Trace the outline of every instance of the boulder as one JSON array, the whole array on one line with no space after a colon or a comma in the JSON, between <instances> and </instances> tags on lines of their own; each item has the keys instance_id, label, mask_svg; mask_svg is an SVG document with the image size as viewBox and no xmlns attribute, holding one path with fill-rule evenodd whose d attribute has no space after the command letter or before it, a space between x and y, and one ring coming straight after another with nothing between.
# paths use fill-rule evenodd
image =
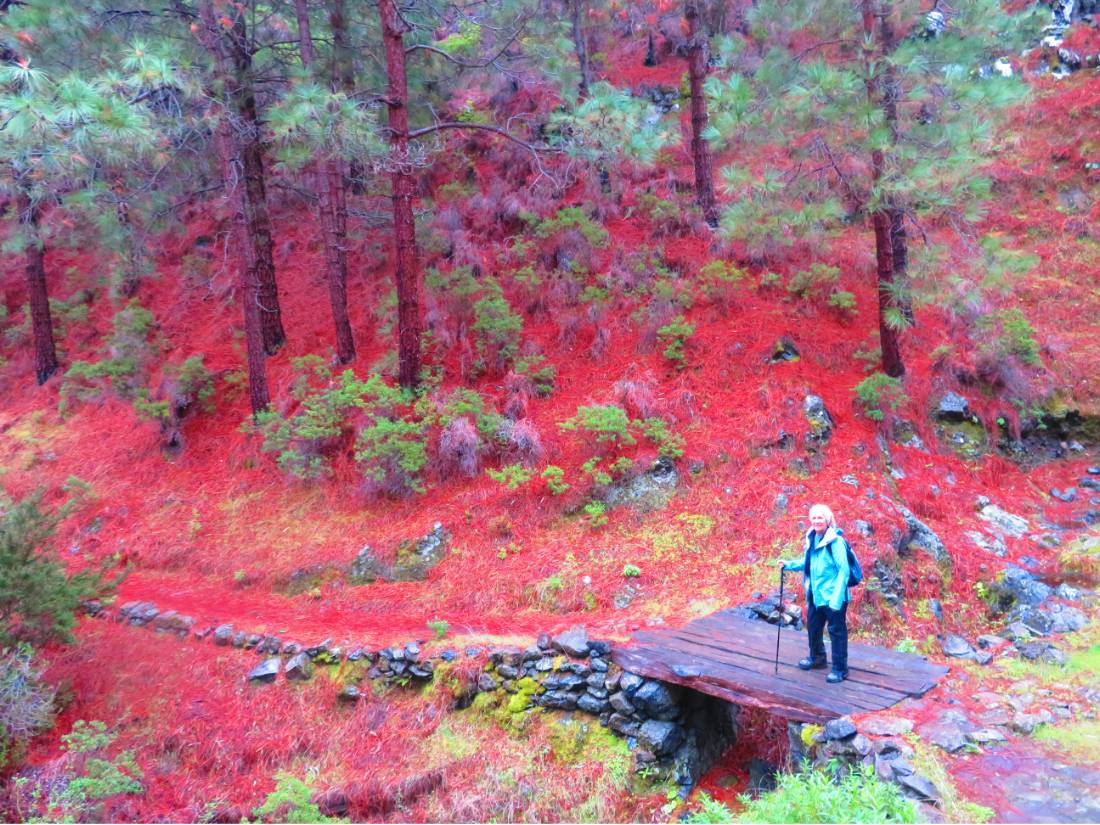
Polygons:
<instances>
[{"instance_id":1,"label":"boulder","mask_svg":"<svg viewBox=\"0 0 1100 825\"><path fill-rule=\"evenodd\" d=\"M655 754L659 756L670 754L684 741L684 733L682 728L673 722L651 719L642 723L637 735L640 742Z\"/></svg>"},{"instance_id":2,"label":"boulder","mask_svg":"<svg viewBox=\"0 0 1100 825\"><path fill-rule=\"evenodd\" d=\"M905 523L905 531L896 545L899 556L904 556L919 550L932 556L937 563L951 565L951 557L942 541L935 532L917 518L913 513L903 506L898 506Z\"/></svg>"},{"instance_id":3,"label":"boulder","mask_svg":"<svg viewBox=\"0 0 1100 825\"><path fill-rule=\"evenodd\" d=\"M970 419L971 413L967 400L953 391L942 397L935 410L935 416L938 420L953 423L959 423Z\"/></svg>"},{"instance_id":4,"label":"boulder","mask_svg":"<svg viewBox=\"0 0 1100 825\"><path fill-rule=\"evenodd\" d=\"M224 624L216 627L213 633L214 644L218 646L229 646L229 645L234 634L234 630L232 624Z\"/></svg>"},{"instance_id":5,"label":"boulder","mask_svg":"<svg viewBox=\"0 0 1100 825\"><path fill-rule=\"evenodd\" d=\"M1030 524L1026 519L1008 512L993 504L987 504L981 508L978 515L1000 533L1018 538L1025 536L1030 529Z\"/></svg>"},{"instance_id":6,"label":"boulder","mask_svg":"<svg viewBox=\"0 0 1100 825\"><path fill-rule=\"evenodd\" d=\"M428 534L419 539L403 542L398 546L394 562L387 578L391 581L422 581L427 579L429 571L439 564L446 555L450 535L438 521Z\"/></svg>"},{"instance_id":7,"label":"boulder","mask_svg":"<svg viewBox=\"0 0 1100 825\"><path fill-rule=\"evenodd\" d=\"M384 579L388 568L377 556L375 552L369 545L364 545L348 568L348 577L353 584L361 584L370 583L380 579Z\"/></svg>"},{"instance_id":8,"label":"boulder","mask_svg":"<svg viewBox=\"0 0 1100 825\"><path fill-rule=\"evenodd\" d=\"M934 784L927 778L914 773L896 775L895 781L906 795L917 799L923 802L927 802L938 805L940 801L940 795ZM897 768L896 762L893 768L896 774Z\"/></svg>"},{"instance_id":9,"label":"boulder","mask_svg":"<svg viewBox=\"0 0 1100 825\"><path fill-rule=\"evenodd\" d=\"M635 477L620 484L610 486L603 497L603 501L609 508L624 505L629 505L642 512L646 512L663 509L669 502L674 494L679 481L679 475L672 460L664 457L659 457L648 470Z\"/></svg>"},{"instance_id":10,"label":"boulder","mask_svg":"<svg viewBox=\"0 0 1100 825\"><path fill-rule=\"evenodd\" d=\"M676 709L676 699L669 687L659 681L647 680L636 689L631 697L631 701L642 713L652 717L661 717L672 714Z\"/></svg>"},{"instance_id":11,"label":"boulder","mask_svg":"<svg viewBox=\"0 0 1100 825\"><path fill-rule=\"evenodd\" d=\"M586 657L588 653L589 643L586 629L581 626L576 626L552 638L552 645L554 649L576 658Z\"/></svg>"},{"instance_id":12,"label":"boulder","mask_svg":"<svg viewBox=\"0 0 1100 825\"><path fill-rule=\"evenodd\" d=\"M277 657L267 659L251 670L246 678L250 682L262 683L266 684L273 683L276 679L282 664L282 660Z\"/></svg>"},{"instance_id":13,"label":"boulder","mask_svg":"<svg viewBox=\"0 0 1100 825\"><path fill-rule=\"evenodd\" d=\"M611 706L616 713L628 716L635 712L635 708L623 692L620 691L610 694L609 701Z\"/></svg>"},{"instance_id":14,"label":"boulder","mask_svg":"<svg viewBox=\"0 0 1100 825\"><path fill-rule=\"evenodd\" d=\"M824 736L826 741L844 740L855 736L857 732L857 728L851 720L845 717L829 720L826 724L824 730Z\"/></svg>"},{"instance_id":15,"label":"boulder","mask_svg":"<svg viewBox=\"0 0 1100 825\"><path fill-rule=\"evenodd\" d=\"M540 705L547 708L562 710L575 710L577 706L577 696L567 691L548 691L535 698L535 702Z\"/></svg>"},{"instance_id":16,"label":"boulder","mask_svg":"<svg viewBox=\"0 0 1100 825\"><path fill-rule=\"evenodd\" d=\"M292 657L287 663L285 673L287 679L297 681L307 681L312 677L314 670L313 662L305 652L301 652Z\"/></svg>"},{"instance_id":17,"label":"boulder","mask_svg":"<svg viewBox=\"0 0 1100 825\"><path fill-rule=\"evenodd\" d=\"M965 733L958 724L942 720L924 725L917 730L920 736L947 751L952 753L960 750L966 746L967 742Z\"/></svg>"},{"instance_id":18,"label":"boulder","mask_svg":"<svg viewBox=\"0 0 1100 825\"><path fill-rule=\"evenodd\" d=\"M821 397L812 394L806 396L803 403L803 411L810 428L806 438L807 448L827 443L833 433L834 427L833 419L827 410Z\"/></svg>"},{"instance_id":19,"label":"boulder","mask_svg":"<svg viewBox=\"0 0 1100 825\"><path fill-rule=\"evenodd\" d=\"M619 686L628 697L633 697L634 693L646 682L643 678L631 672L623 672L619 680Z\"/></svg>"},{"instance_id":20,"label":"boulder","mask_svg":"<svg viewBox=\"0 0 1100 825\"><path fill-rule=\"evenodd\" d=\"M594 696L589 691L576 698L577 709L593 715L599 715L607 710L610 706L607 699L600 699Z\"/></svg>"},{"instance_id":21,"label":"boulder","mask_svg":"<svg viewBox=\"0 0 1100 825\"><path fill-rule=\"evenodd\" d=\"M941 643L941 647L945 655L960 658L971 658L975 652L971 644L963 637L953 634L948 634Z\"/></svg>"},{"instance_id":22,"label":"boulder","mask_svg":"<svg viewBox=\"0 0 1100 825\"><path fill-rule=\"evenodd\" d=\"M965 735L968 741L979 745L986 745L1002 743L1008 740L1006 736L999 730L992 728L984 728L969 732Z\"/></svg>"}]
</instances>

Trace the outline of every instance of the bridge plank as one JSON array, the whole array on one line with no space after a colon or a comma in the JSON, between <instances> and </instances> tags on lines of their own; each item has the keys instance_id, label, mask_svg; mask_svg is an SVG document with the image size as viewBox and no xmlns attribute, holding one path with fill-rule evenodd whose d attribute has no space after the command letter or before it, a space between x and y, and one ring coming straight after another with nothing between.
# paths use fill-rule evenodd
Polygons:
<instances>
[{"instance_id":1,"label":"bridge plank","mask_svg":"<svg viewBox=\"0 0 1100 825\"><path fill-rule=\"evenodd\" d=\"M782 664L777 674L774 669L774 660L763 662L759 659L688 640L663 637L659 640L638 639L649 644L642 648L654 656L662 655L666 652L695 657L707 666L708 673L728 671L729 678L739 678L752 682L763 689L775 689L781 686L785 692L819 702L823 693L842 695L844 702L868 702L869 706L895 703L906 696L906 692L869 684L852 679L838 685L826 685L823 671L805 672L792 665Z\"/></svg>"},{"instance_id":2,"label":"bridge plank","mask_svg":"<svg viewBox=\"0 0 1100 825\"><path fill-rule=\"evenodd\" d=\"M691 637L685 634L672 634L660 640L648 640L650 644L656 647L662 646L692 652L706 656L719 663L733 664L767 674L775 674L774 647L771 655L762 655L746 650L728 651L718 643ZM898 701L898 695L907 695L908 691L893 685L887 680L880 680L876 675L855 671L845 683L845 689L858 690L884 701ZM826 671L802 671L790 659L780 662L780 670L801 683L820 689Z\"/></svg>"},{"instance_id":3,"label":"bridge plank","mask_svg":"<svg viewBox=\"0 0 1100 825\"><path fill-rule=\"evenodd\" d=\"M948 668L930 663L922 657L862 644L849 644L850 678L837 686L825 684L822 671L802 672L795 663L806 652L806 635L788 630L779 633L780 659L777 673L775 664L776 626L750 621L727 610L676 628L655 628L635 634L629 647L615 646L611 658L622 667L644 676L678 684L740 704L755 706L793 720L821 722L844 715L888 708L909 696L923 694L948 672Z\"/></svg>"}]
</instances>

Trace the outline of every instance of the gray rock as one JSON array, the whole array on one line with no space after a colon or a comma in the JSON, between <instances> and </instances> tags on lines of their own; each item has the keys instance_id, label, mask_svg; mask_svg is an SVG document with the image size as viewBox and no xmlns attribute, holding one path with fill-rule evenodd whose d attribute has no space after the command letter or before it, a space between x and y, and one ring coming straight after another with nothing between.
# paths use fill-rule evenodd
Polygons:
<instances>
[{"instance_id":1,"label":"gray rock","mask_svg":"<svg viewBox=\"0 0 1100 825\"><path fill-rule=\"evenodd\" d=\"M359 701L362 695L360 689L354 685L346 685L338 692L337 699L342 702L353 703Z\"/></svg>"},{"instance_id":2,"label":"gray rock","mask_svg":"<svg viewBox=\"0 0 1100 825\"><path fill-rule=\"evenodd\" d=\"M514 667L506 664L502 664L497 667L497 672L503 679L514 679L518 677L518 670Z\"/></svg>"},{"instance_id":3,"label":"gray rock","mask_svg":"<svg viewBox=\"0 0 1100 825\"><path fill-rule=\"evenodd\" d=\"M917 518L913 513L903 506L898 506L905 523L905 531L897 545L898 555L905 556L914 551L921 551L930 555L939 563L951 564L951 557L942 541L935 532Z\"/></svg>"},{"instance_id":4,"label":"gray rock","mask_svg":"<svg viewBox=\"0 0 1100 825\"><path fill-rule=\"evenodd\" d=\"M948 634L941 643L941 647L945 655L960 658L969 658L976 652L969 642L963 637L953 634Z\"/></svg>"},{"instance_id":5,"label":"gray rock","mask_svg":"<svg viewBox=\"0 0 1100 825\"><path fill-rule=\"evenodd\" d=\"M940 420L955 423L960 423L967 420L972 416L967 400L956 393L950 391L940 400L935 411L936 418Z\"/></svg>"},{"instance_id":6,"label":"gray rock","mask_svg":"<svg viewBox=\"0 0 1100 825\"><path fill-rule=\"evenodd\" d=\"M1080 591L1076 588L1066 583L1061 583L1054 589L1054 595L1062 599L1069 601L1077 601L1080 597Z\"/></svg>"},{"instance_id":7,"label":"gray rock","mask_svg":"<svg viewBox=\"0 0 1100 825\"><path fill-rule=\"evenodd\" d=\"M384 563L379 560L375 552L368 544L361 548L356 557L348 567L348 576L353 584L361 584L370 583L380 579L385 579L388 569Z\"/></svg>"},{"instance_id":8,"label":"gray rock","mask_svg":"<svg viewBox=\"0 0 1100 825\"><path fill-rule=\"evenodd\" d=\"M873 525L869 522L864 520L855 520L853 524L855 531L864 538L868 538L874 535L874 531Z\"/></svg>"},{"instance_id":9,"label":"gray rock","mask_svg":"<svg viewBox=\"0 0 1100 825\"><path fill-rule=\"evenodd\" d=\"M658 756L670 754L683 742L684 736L683 728L673 722L656 720L652 719L642 723L637 735L640 742Z\"/></svg>"},{"instance_id":10,"label":"gray rock","mask_svg":"<svg viewBox=\"0 0 1100 825\"><path fill-rule=\"evenodd\" d=\"M644 684L645 680L633 673L629 672L623 672L619 681L619 686L628 697L632 697L637 690Z\"/></svg>"},{"instance_id":11,"label":"gray rock","mask_svg":"<svg viewBox=\"0 0 1100 825\"><path fill-rule=\"evenodd\" d=\"M846 739L855 736L857 729L850 719L842 716L841 718L830 720L826 723L824 730L824 736L827 741L833 741Z\"/></svg>"},{"instance_id":12,"label":"gray rock","mask_svg":"<svg viewBox=\"0 0 1100 825\"><path fill-rule=\"evenodd\" d=\"M640 730L641 724L622 713L613 713L608 720L608 727L623 736L636 736Z\"/></svg>"},{"instance_id":13,"label":"gray rock","mask_svg":"<svg viewBox=\"0 0 1100 825\"><path fill-rule=\"evenodd\" d=\"M214 631L213 636L215 645L220 646L229 646L234 635L234 630L232 624L224 624L217 627Z\"/></svg>"},{"instance_id":14,"label":"gray rock","mask_svg":"<svg viewBox=\"0 0 1100 825\"><path fill-rule=\"evenodd\" d=\"M1008 624L1005 629L1004 634L1007 639L1011 641L1030 640L1035 634L1025 625L1019 621L1015 621Z\"/></svg>"},{"instance_id":15,"label":"gray rock","mask_svg":"<svg viewBox=\"0 0 1100 825\"><path fill-rule=\"evenodd\" d=\"M552 641L552 648L577 658L588 656L588 638L586 629L581 626L576 626L554 637Z\"/></svg>"},{"instance_id":16,"label":"gray rock","mask_svg":"<svg viewBox=\"0 0 1100 825\"><path fill-rule=\"evenodd\" d=\"M833 419L825 407L823 399L816 395L806 395L803 404L803 411L811 429L807 436L808 445L823 444L830 439L834 429Z\"/></svg>"},{"instance_id":17,"label":"gray rock","mask_svg":"<svg viewBox=\"0 0 1100 825\"><path fill-rule=\"evenodd\" d=\"M417 662L409 665L408 671L411 676L422 681L431 679L434 674L434 665L428 660L423 662Z\"/></svg>"},{"instance_id":18,"label":"gray rock","mask_svg":"<svg viewBox=\"0 0 1100 825\"><path fill-rule=\"evenodd\" d=\"M605 699L599 699L587 692L576 699L577 709L593 715L599 715L605 711L610 707L609 702Z\"/></svg>"},{"instance_id":19,"label":"gray rock","mask_svg":"<svg viewBox=\"0 0 1100 825\"><path fill-rule=\"evenodd\" d=\"M1002 732L993 728L984 728L969 732L966 735L967 740L975 744L982 745L986 745L1002 743L1008 740Z\"/></svg>"},{"instance_id":20,"label":"gray rock","mask_svg":"<svg viewBox=\"0 0 1100 825\"><path fill-rule=\"evenodd\" d=\"M895 776L895 780L906 795L927 803L939 804L941 797L933 783L927 778L914 773ZM897 770L896 764L893 770Z\"/></svg>"},{"instance_id":21,"label":"gray rock","mask_svg":"<svg viewBox=\"0 0 1100 825\"><path fill-rule=\"evenodd\" d=\"M604 674L608 671L609 666L606 660L599 658L593 658L591 661L592 670L597 673Z\"/></svg>"},{"instance_id":22,"label":"gray rock","mask_svg":"<svg viewBox=\"0 0 1100 825\"><path fill-rule=\"evenodd\" d=\"M1052 488L1050 491L1050 495L1055 498L1066 503L1071 503L1076 500L1077 494L1076 488L1071 487L1064 490L1060 490L1057 488Z\"/></svg>"},{"instance_id":23,"label":"gray rock","mask_svg":"<svg viewBox=\"0 0 1100 825\"><path fill-rule=\"evenodd\" d=\"M1000 558L1004 558L1007 553L1007 547L1002 539L997 537L992 537L978 531L966 531L965 534L977 547Z\"/></svg>"},{"instance_id":24,"label":"gray rock","mask_svg":"<svg viewBox=\"0 0 1100 825\"><path fill-rule=\"evenodd\" d=\"M611 694L609 700L611 706L616 713L628 716L635 712L635 708L623 692L619 691Z\"/></svg>"},{"instance_id":25,"label":"gray rock","mask_svg":"<svg viewBox=\"0 0 1100 825\"><path fill-rule=\"evenodd\" d=\"M535 698L535 702L541 706L553 709L566 710L574 710L577 706L577 696L567 691L549 691Z\"/></svg>"},{"instance_id":26,"label":"gray rock","mask_svg":"<svg viewBox=\"0 0 1100 825\"><path fill-rule=\"evenodd\" d=\"M1016 646L1021 656L1026 659L1059 666L1064 666L1068 660L1064 652L1047 642L1041 641L1018 643Z\"/></svg>"},{"instance_id":27,"label":"gray rock","mask_svg":"<svg viewBox=\"0 0 1100 825\"><path fill-rule=\"evenodd\" d=\"M492 675L482 672L479 677L477 685L480 692L491 692L497 690L499 685L496 679Z\"/></svg>"},{"instance_id":28,"label":"gray rock","mask_svg":"<svg viewBox=\"0 0 1100 825\"><path fill-rule=\"evenodd\" d=\"M945 750L952 753L961 750L966 744L965 734L958 724L945 721L939 721L921 727L918 732L922 737Z\"/></svg>"},{"instance_id":29,"label":"gray rock","mask_svg":"<svg viewBox=\"0 0 1100 825\"><path fill-rule=\"evenodd\" d=\"M549 657L544 657L535 662L535 670L538 672L550 672L553 668L553 660Z\"/></svg>"},{"instance_id":30,"label":"gray rock","mask_svg":"<svg viewBox=\"0 0 1100 825\"><path fill-rule=\"evenodd\" d=\"M295 655L287 662L285 673L288 680L306 681L312 677L314 670L314 665L306 653L302 652Z\"/></svg>"},{"instance_id":31,"label":"gray rock","mask_svg":"<svg viewBox=\"0 0 1100 825\"><path fill-rule=\"evenodd\" d=\"M1014 565L1009 565L1004 570L997 585L997 589L1008 594L1015 603L1026 605L1039 605L1051 595L1052 589L1032 573Z\"/></svg>"},{"instance_id":32,"label":"gray rock","mask_svg":"<svg viewBox=\"0 0 1100 825\"><path fill-rule=\"evenodd\" d=\"M1051 621L1051 632L1058 633L1065 633L1076 632L1084 628L1088 623L1088 619L1084 613L1076 608L1055 603L1045 609Z\"/></svg>"},{"instance_id":33,"label":"gray rock","mask_svg":"<svg viewBox=\"0 0 1100 825\"><path fill-rule=\"evenodd\" d=\"M1021 517L1008 512L995 505L989 504L980 509L979 517L1003 534L1009 535L1021 539L1031 528L1027 520Z\"/></svg>"},{"instance_id":34,"label":"gray rock","mask_svg":"<svg viewBox=\"0 0 1100 825\"><path fill-rule=\"evenodd\" d=\"M266 660L250 671L247 678L249 682L254 682L267 684L273 683L276 679L282 664L282 659L275 657Z\"/></svg>"},{"instance_id":35,"label":"gray rock","mask_svg":"<svg viewBox=\"0 0 1100 825\"><path fill-rule=\"evenodd\" d=\"M586 687L586 680L577 674L569 673L563 674L553 675L545 679L543 683L544 687L548 690L573 690Z\"/></svg>"},{"instance_id":36,"label":"gray rock","mask_svg":"<svg viewBox=\"0 0 1100 825\"><path fill-rule=\"evenodd\" d=\"M978 637L977 642L980 649L988 650L997 648L1006 642L1006 640L1000 636L989 634L983 634Z\"/></svg>"},{"instance_id":37,"label":"gray rock","mask_svg":"<svg viewBox=\"0 0 1100 825\"><path fill-rule=\"evenodd\" d=\"M654 717L662 716L675 709L676 699L669 687L659 681L647 680L633 692L630 697L632 702L642 713Z\"/></svg>"},{"instance_id":38,"label":"gray rock","mask_svg":"<svg viewBox=\"0 0 1100 825\"><path fill-rule=\"evenodd\" d=\"M629 505L642 512L647 512L662 509L667 505L673 496L679 481L679 475L672 460L662 457L656 460L649 470L620 484L610 486L602 499L608 507Z\"/></svg>"}]
</instances>

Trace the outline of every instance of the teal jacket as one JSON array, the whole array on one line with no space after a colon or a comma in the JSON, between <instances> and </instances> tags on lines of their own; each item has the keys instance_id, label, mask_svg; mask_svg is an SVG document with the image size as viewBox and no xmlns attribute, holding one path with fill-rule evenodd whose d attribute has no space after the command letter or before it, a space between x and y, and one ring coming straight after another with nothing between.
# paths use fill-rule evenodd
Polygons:
<instances>
[{"instance_id":1,"label":"teal jacket","mask_svg":"<svg viewBox=\"0 0 1100 825\"><path fill-rule=\"evenodd\" d=\"M812 592L815 605L828 607L833 610L839 610L843 604L850 600L848 590L849 568L846 545L842 532L839 528L829 527L824 534L816 540L814 552L810 554L809 577L804 580L804 587L807 597ZM809 551L809 543L812 528L804 535L803 556L797 560L784 562L783 569L789 571L804 571L806 555Z\"/></svg>"}]
</instances>

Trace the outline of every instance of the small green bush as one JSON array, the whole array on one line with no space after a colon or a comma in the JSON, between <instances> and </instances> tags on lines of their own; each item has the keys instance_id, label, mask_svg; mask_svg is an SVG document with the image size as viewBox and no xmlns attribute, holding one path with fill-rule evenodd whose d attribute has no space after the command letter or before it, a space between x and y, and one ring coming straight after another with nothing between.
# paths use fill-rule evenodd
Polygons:
<instances>
[{"instance_id":1,"label":"small green bush","mask_svg":"<svg viewBox=\"0 0 1100 825\"><path fill-rule=\"evenodd\" d=\"M143 774L131 750L124 751L114 758L109 758L106 752L117 736L108 732L104 722L77 720L70 733L61 737L66 756L67 775L63 780L28 786L31 780L25 777L15 779L17 794L29 802L30 810L24 812L26 821L71 822L99 822L112 821L106 812L105 802L115 796L144 793L142 782Z\"/></svg>"},{"instance_id":2,"label":"small green bush","mask_svg":"<svg viewBox=\"0 0 1100 825\"><path fill-rule=\"evenodd\" d=\"M629 563L624 565L622 572L623 577L638 577L641 575L641 571L639 567Z\"/></svg>"},{"instance_id":3,"label":"small green bush","mask_svg":"<svg viewBox=\"0 0 1100 825\"><path fill-rule=\"evenodd\" d=\"M527 376L534 385L536 393L539 397L547 397L554 391L557 373L555 366L545 361L544 357L538 354L519 358L515 362L513 369L519 375Z\"/></svg>"},{"instance_id":4,"label":"small green bush","mask_svg":"<svg viewBox=\"0 0 1100 825\"><path fill-rule=\"evenodd\" d=\"M494 281L491 289L473 305L474 317L473 329L476 349L483 364L492 374L499 374L507 370L518 352L523 324L522 318L514 312L498 285Z\"/></svg>"},{"instance_id":5,"label":"small green bush","mask_svg":"<svg viewBox=\"0 0 1100 825\"><path fill-rule=\"evenodd\" d=\"M1035 330L1019 308L1011 308L994 311L978 319L976 327L982 340L980 347L981 354L992 360L1013 356L1026 365L1036 367L1042 366L1039 345L1035 338Z\"/></svg>"},{"instance_id":6,"label":"small green bush","mask_svg":"<svg viewBox=\"0 0 1100 825\"><path fill-rule=\"evenodd\" d=\"M616 405L579 406L576 415L557 425L564 431L581 431L597 444L632 445L637 442L630 432L630 421L623 408Z\"/></svg>"},{"instance_id":7,"label":"small green bush","mask_svg":"<svg viewBox=\"0 0 1100 825\"><path fill-rule=\"evenodd\" d=\"M384 492L397 495L426 492L421 475L428 461L426 428L423 422L375 415L373 424L365 427L360 431L356 441L355 460L360 464L364 477Z\"/></svg>"},{"instance_id":8,"label":"small green bush","mask_svg":"<svg viewBox=\"0 0 1100 825\"><path fill-rule=\"evenodd\" d=\"M873 421L882 421L886 417L882 407L887 405L892 412L908 401L903 384L900 379L890 377L880 372L876 372L856 385L853 389L865 415Z\"/></svg>"},{"instance_id":9,"label":"small green bush","mask_svg":"<svg viewBox=\"0 0 1100 825\"><path fill-rule=\"evenodd\" d=\"M304 825L311 823L340 823L348 820L323 816L318 805L312 801L315 790L310 784L286 772L280 772L276 777L276 788L266 797L264 804L253 810L253 815L264 822L281 823L290 823Z\"/></svg>"},{"instance_id":10,"label":"small green bush","mask_svg":"<svg viewBox=\"0 0 1100 825\"><path fill-rule=\"evenodd\" d=\"M695 326L687 322L684 316L680 315L668 324L659 328L657 332L657 338L659 345L664 345L663 356L677 369L682 369L686 364L685 345L695 330Z\"/></svg>"},{"instance_id":11,"label":"small green bush","mask_svg":"<svg viewBox=\"0 0 1100 825\"><path fill-rule=\"evenodd\" d=\"M855 294L847 291L835 291L829 296L828 303L829 307L835 311L842 319L847 320L857 314Z\"/></svg>"},{"instance_id":12,"label":"small green bush","mask_svg":"<svg viewBox=\"0 0 1100 825\"><path fill-rule=\"evenodd\" d=\"M730 262L719 260L712 260L702 267L699 272L699 279L704 296L711 302L723 302L728 300L731 290L745 279L747 273Z\"/></svg>"},{"instance_id":13,"label":"small green bush","mask_svg":"<svg viewBox=\"0 0 1100 825\"><path fill-rule=\"evenodd\" d=\"M634 426L641 429L645 437L656 447L660 456L671 459L675 459L683 456L685 443L683 436L671 430L668 425L663 419L652 417L642 420L634 420Z\"/></svg>"},{"instance_id":14,"label":"small green bush","mask_svg":"<svg viewBox=\"0 0 1100 825\"><path fill-rule=\"evenodd\" d=\"M592 247L603 247L609 242L609 235L604 228L590 219L580 207L563 207L552 217L542 220L528 214L523 216L531 225L535 237L542 239L552 238L567 230L576 230Z\"/></svg>"},{"instance_id":15,"label":"small green bush","mask_svg":"<svg viewBox=\"0 0 1100 825\"><path fill-rule=\"evenodd\" d=\"M547 487L552 495L561 495L570 489L570 485L564 481L564 470L560 467L554 465L550 465L545 468L540 477L546 481Z\"/></svg>"},{"instance_id":16,"label":"small green bush","mask_svg":"<svg viewBox=\"0 0 1100 825\"><path fill-rule=\"evenodd\" d=\"M526 468L520 464L510 464L504 466L500 470L488 469L487 473L493 480L505 486L510 490L516 490L528 482L534 476L534 471Z\"/></svg>"},{"instance_id":17,"label":"small green bush","mask_svg":"<svg viewBox=\"0 0 1100 825\"><path fill-rule=\"evenodd\" d=\"M445 638L449 630L449 624L446 620L438 619L434 619L427 622L427 627L434 633L436 640L441 640Z\"/></svg>"},{"instance_id":18,"label":"small green bush","mask_svg":"<svg viewBox=\"0 0 1100 825\"><path fill-rule=\"evenodd\" d=\"M792 276L787 286L788 292L797 297L821 300L832 291L839 282L840 274L839 268L820 263L813 263L808 270L799 271Z\"/></svg>"},{"instance_id":19,"label":"small green bush","mask_svg":"<svg viewBox=\"0 0 1100 825\"><path fill-rule=\"evenodd\" d=\"M777 790L753 799L743 796L738 798L746 807L735 819L725 820L747 823L770 823L781 822L804 823L912 823L916 821L916 811L912 802L902 796L897 786L878 780L872 766L859 765L838 781L834 777L835 770L812 769L798 773L779 773ZM692 820L688 821L719 821L713 819Z\"/></svg>"},{"instance_id":20,"label":"small green bush","mask_svg":"<svg viewBox=\"0 0 1100 825\"><path fill-rule=\"evenodd\" d=\"M592 500L587 502L583 509L586 521L590 529L596 529L605 525L608 523L607 508L603 502L596 500Z\"/></svg>"}]
</instances>

